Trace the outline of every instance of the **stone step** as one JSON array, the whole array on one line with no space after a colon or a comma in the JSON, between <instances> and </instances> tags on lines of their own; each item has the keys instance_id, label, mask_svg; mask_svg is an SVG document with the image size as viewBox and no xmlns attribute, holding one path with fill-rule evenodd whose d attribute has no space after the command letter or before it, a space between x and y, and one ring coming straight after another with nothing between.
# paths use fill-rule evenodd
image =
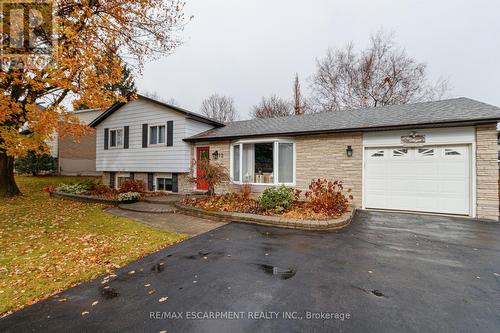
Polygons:
<instances>
[{"instance_id":1,"label":"stone step","mask_svg":"<svg viewBox=\"0 0 500 333\"><path fill-rule=\"evenodd\" d=\"M121 204L118 206L120 209L137 212L150 213L159 214L172 213L176 213L177 209L172 205L168 204L164 204L144 202L138 202L130 204Z\"/></svg>"},{"instance_id":2,"label":"stone step","mask_svg":"<svg viewBox=\"0 0 500 333\"><path fill-rule=\"evenodd\" d=\"M145 202L153 204L173 204L180 201L184 196L180 195L166 195L168 196L151 197L147 197L144 199L144 203Z\"/></svg>"}]
</instances>

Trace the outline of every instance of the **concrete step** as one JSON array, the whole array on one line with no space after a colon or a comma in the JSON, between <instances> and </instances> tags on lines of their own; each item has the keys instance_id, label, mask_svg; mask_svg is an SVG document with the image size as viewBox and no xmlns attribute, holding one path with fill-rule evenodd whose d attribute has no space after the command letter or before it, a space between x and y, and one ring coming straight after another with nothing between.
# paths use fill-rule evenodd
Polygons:
<instances>
[{"instance_id":1,"label":"concrete step","mask_svg":"<svg viewBox=\"0 0 500 333\"><path fill-rule=\"evenodd\" d=\"M150 213L159 214L172 213L176 213L177 209L171 204L164 204L144 202L137 202L130 204L121 204L118 206L120 209L137 212Z\"/></svg>"}]
</instances>

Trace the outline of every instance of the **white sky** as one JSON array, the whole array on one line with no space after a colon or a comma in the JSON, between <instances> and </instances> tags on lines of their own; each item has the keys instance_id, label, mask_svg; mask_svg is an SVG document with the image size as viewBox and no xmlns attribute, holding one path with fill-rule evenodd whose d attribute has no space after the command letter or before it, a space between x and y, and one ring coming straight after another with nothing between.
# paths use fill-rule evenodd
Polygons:
<instances>
[{"instance_id":1,"label":"white sky","mask_svg":"<svg viewBox=\"0 0 500 333\"><path fill-rule=\"evenodd\" d=\"M359 47L366 47L370 35L381 28L395 33L397 43L406 49L409 55L428 64L428 71L431 78L446 77L452 86L451 97L466 96L500 107L500 2L493 0L307 0L187 0L186 14L195 16L182 33L184 44L171 55L147 64L143 76L137 83L140 91L156 92L164 99L175 98L183 108L198 112L203 99L213 93L225 94L234 97L241 120L247 118L251 107L263 97L275 94L288 98L292 96L292 84L295 73L300 75L303 93L307 94L308 79L314 71L316 58L322 57L328 47L341 47L351 40Z\"/></svg>"}]
</instances>

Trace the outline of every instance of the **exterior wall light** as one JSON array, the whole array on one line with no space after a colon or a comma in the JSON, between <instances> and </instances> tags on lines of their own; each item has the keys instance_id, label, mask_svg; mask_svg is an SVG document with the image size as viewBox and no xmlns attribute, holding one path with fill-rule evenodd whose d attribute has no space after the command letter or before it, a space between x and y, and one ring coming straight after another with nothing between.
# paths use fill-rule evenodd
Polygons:
<instances>
[{"instance_id":1,"label":"exterior wall light","mask_svg":"<svg viewBox=\"0 0 500 333\"><path fill-rule=\"evenodd\" d=\"M223 153L219 153L217 150L213 152L212 155L213 160L218 160L220 157L222 160L223 156Z\"/></svg>"},{"instance_id":2,"label":"exterior wall light","mask_svg":"<svg viewBox=\"0 0 500 333\"><path fill-rule=\"evenodd\" d=\"M353 151L352 146L348 145L346 151L347 157L349 157L349 158L353 156Z\"/></svg>"}]
</instances>

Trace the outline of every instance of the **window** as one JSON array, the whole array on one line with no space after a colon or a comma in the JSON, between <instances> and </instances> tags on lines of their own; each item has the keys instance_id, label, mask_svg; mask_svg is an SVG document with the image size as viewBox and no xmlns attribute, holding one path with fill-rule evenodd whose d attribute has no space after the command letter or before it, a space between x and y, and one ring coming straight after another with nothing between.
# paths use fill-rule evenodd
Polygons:
<instances>
[{"instance_id":1,"label":"window","mask_svg":"<svg viewBox=\"0 0 500 333\"><path fill-rule=\"evenodd\" d=\"M245 143L233 145L233 151L231 163L232 175L233 181L257 184L293 184L295 168L294 162L295 144L291 142L284 142L277 140L278 141L264 142Z\"/></svg>"},{"instance_id":2,"label":"window","mask_svg":"<svg viewBox=\"0 0 500 333\"><path fill-rule=\"evenodd\" d=\"M116 183L116 188L119 189L126 181L131 180L130 174L128 174L120 173L116 175L116 180L115 185Z\"/></svg>"},{"instance_id":3,"label":"window","mask_svg":"<svg viewBox=\"0 0 500 333\"><path fill-rule=\"evenodd\" d=\"M384 152L385 151L381 150L379 151L378 151L372 154L371 157L384 157Z\"/></svg>"},{"instance_id":4,"label":"window","mask_svg":"<svg viewBox=\"0 0 500 333\"><path fill-rule=\"evenodd\" d=\"M163 178L157 178L156 181L156 190L159 191L172 191L172 178L165 178L161 177Z\"/></svg>"},{"instance_id":5,"label":"window","mask_svg":"<svg viewBox=\"0 0 500 333\"><path fill-rule=\"evenodd\" d=\"M435 156L434 149L421 148L419 149L418 150L418 154L421 156Z\"/></svg>"},{"instance_id":6,"label":"window","mask_svg":"<svg viewBox=\"0 0 500 333\"><path fill-rule=\"evenodd\" d=\"M110 145L109 143L110 148L118 148L123 146L123 129L113 129L109 131L110 139Z\"/></svg>"},{"instance_id":7,"label":"window","mask_svg":"<svg viewBox=\"0 0 500 333\"><path fill-rule=\"evenodd\" d=\"M393 152L393 156L396 157L402 157L407 155L408 153L408 149L404 148L406 149L394 149Z\"/></svg>"},{"instance_id":8,"label":"window","mask_svg":"<svg viewBox=\"0 0 500 333\"><path fill-rule=\"evenodd\" d=\"M152 145L161 144L165 144L166 130L166 126L164 125L159 125L155 126L150 126L149 131L149 144Z\"/></svg>"},{"instance_id":9,"label":"window","mask_svg":"<svg viewBox=\"0 0 500 333\"><path fill-rule=\"evenodd\" d=\"M293 183L293 172L294 168L293 153L293 143L279 143L279 159L278 157L279 166L278 167L279 183Z\"/></svg>"},{"instance_id":10,"label":"window","mask_svg":"<svg viewBox=\"0 0 500 333\"><path fill-rule=\"evenodd\" d=\"M445 155L448 156L458 156L462 155L459 151L449 148L451 149L445 149Z\"/></svg>"},{"instance_id":11,"label":"window","mask_svg":"<svg viewBox=\"0 0 500 333\"><path fill-rule=\"evenodd\" d=\"M237 181L238 183L241 179L240 178L241 174L240 169L240 160L241 156L240 151L241 146L239 145L237 145L233 147L233 181Z\"/></svg>"}]
</instances>

